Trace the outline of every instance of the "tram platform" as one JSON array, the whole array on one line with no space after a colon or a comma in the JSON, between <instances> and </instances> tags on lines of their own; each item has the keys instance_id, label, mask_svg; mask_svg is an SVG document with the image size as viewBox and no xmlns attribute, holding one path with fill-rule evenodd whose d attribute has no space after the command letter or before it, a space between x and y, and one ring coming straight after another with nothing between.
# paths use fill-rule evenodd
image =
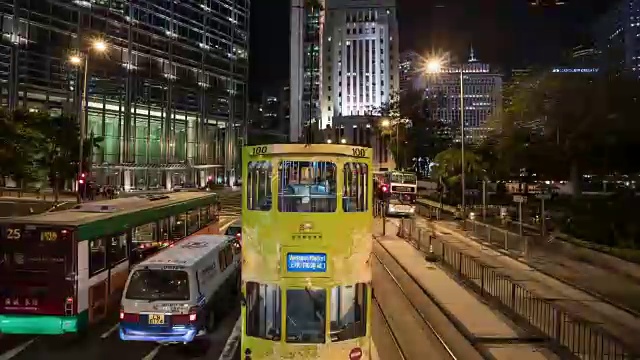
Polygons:
<instances>
[{"instance_id":1,"label":"tram platform","mask_svg":"<svg viewBox=\"0 0 640 360\"><path fill-rule=\"evenodd\" d=\"M395 236L398 230L397 226L394 221L388 219L386 226L386 235L382 236L382 219L375 219L373 233L377 238L381 246L389 252L408 274L412 276L427 294L452 321L458 330L466 336L471 343L478 344L482 350L498 360L511 360L516 358L522 360L560 359L542 343L526 343L527 336L526 331L522 329L507 317L491 307L474 293L464 287L437 265L426 261L424 254L400 237Z\"/></svg>"}]
</instances>

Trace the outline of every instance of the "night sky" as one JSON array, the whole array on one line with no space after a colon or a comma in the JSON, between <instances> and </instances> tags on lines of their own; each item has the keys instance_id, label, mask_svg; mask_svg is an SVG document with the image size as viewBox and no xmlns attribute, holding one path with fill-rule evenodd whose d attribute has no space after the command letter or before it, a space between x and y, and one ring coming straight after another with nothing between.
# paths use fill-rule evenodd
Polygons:
<instances>
[{"instance_id":1,"label":"night sky","mask_svg":"<svg viewBox=\"0 0 640 360\"><path fill-rule=\"evenodd\" d=\"M576 45L589 43L592 21L614 0L566 0L566 6L534 7L528 5L528 0L397 0L400 29L400 51L411 49L421 54L427 54L436 50L449 51L455 59L468 59L469 45L473 44L477 59L504 68L516 67L537 64L552 64L558 61L565 51ZM251 2L250 86L252 99L258 99L263 91L270 91L287 84L288 78L290 0L255 0Z\"/></svg>"}]
</instances>

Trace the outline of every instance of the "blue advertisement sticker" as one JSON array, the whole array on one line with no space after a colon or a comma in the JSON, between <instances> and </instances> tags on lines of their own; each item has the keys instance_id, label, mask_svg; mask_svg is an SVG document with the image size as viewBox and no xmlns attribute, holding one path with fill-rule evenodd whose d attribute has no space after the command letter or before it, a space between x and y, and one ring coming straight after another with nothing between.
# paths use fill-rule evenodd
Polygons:
<instances>
[{"instance_id":1,"label":"blue advertisement sticker","mask_svg":"<svg viewBox=\"0 0 640 360\"><path fill-rule=\"evenodd\" d=\"M326 254L322 253L287 253L287 272L326 272Z\"/></svg>"}]
</instances>

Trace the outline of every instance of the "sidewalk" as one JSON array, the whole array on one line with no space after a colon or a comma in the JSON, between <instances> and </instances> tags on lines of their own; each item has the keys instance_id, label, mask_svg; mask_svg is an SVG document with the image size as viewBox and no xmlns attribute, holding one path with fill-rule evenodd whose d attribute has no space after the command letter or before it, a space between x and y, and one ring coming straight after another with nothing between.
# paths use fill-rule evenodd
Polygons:
<instances>
[{"instance_id":1,"label":"sidewalk","mask_svg":"<svg viewBox=\"0 0 640 360\"><path fill-rule=\"evenodd\" d=\"M598 325L614 336L622 340L628 345L636 344L640 330L640 319L623 310L540 272L521 259L517 260L496 250L491 247L470 238L454 224L445 221L439 222L434 222L438 238L432 243L437 252L442 242L507 276L513 281L539 298L544 299L566 312ZM564 263L558 259L547 259L547 265L558 260L558 267L566 266L565 271L577 272L575 276L593 274L600 269L581 262L581 268L571 268L570 262L565 259ZM611 275L609 282L610 287L620 287L621 291L636 293L635 285ZM429 227L426 219L418 218L416 223L417 227L429 232ZM592 281L606 281L606 275L592 277Z\"/></svg>"},{"instance_id":2,"label":"sidewalk","mask_svg":"<svg viewBox=\"0 0 640 360\"><path fill-rule=\"evenodd\" d=\"M526 336L525 332L503 315L492 309L469 290L466 289L439 267L424 260L424 255L403 239L393 235L379 236L379 241L383 248L387 250L430 296L447 315L455 318L459 326L471 337L471 342L482 343L486 351L499 360L510 360L515 359L526 360L559 359L556 355L542 346L533 344L509 343L516 339L520 339ZM387 220L387 234L394 234L398 231L394 222ZM375 221L380 224L380 219Z\"/></svg>"}]
</instances>

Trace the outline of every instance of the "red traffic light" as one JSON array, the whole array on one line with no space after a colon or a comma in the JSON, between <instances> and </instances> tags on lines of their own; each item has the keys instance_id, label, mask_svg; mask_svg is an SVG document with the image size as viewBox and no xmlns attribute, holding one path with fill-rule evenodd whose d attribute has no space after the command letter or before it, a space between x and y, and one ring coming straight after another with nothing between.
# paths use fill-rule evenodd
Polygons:
<instances>
[{"instance_id":1,"label":"red traffic light","mask_svg":"<svg viewBox=\"0 0 640 360\"><path fill-rule=\"evenodd\" d=\"M388 185L382 185L381 190L382 188L382 192L387 193L389 190Z\"/></svg>"},{"instance_id":2,"label":"red traffic light","mask_svg":"<svg viewBox=\"0 0 640 360\"><path fill-rule=\"evenodd\" d=\"M79 182L80 184L84 184L84 180L82 179L80 179Z\"/></svg>"},{"instance_id":3,"label":"red traffic light","mask_svg":"<svg viewBox=\"0 0 640 360\"><path fill-rule=\"evenodd\" d=\"M86 178L86 173L82 173L81 176L81 178Z\"/></svg>"}]
</instances>

